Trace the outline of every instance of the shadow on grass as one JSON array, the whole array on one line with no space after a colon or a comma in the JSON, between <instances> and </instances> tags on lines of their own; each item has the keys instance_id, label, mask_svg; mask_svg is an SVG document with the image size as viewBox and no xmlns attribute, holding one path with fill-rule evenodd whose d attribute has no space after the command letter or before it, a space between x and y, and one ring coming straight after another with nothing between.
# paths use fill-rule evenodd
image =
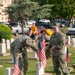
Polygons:
<instances>
[{"instance_id":1,"label":"shadow on grass","mask_svg":"<svg viewBox=\"0 0 75 75\"><path fill-rule=\"evenodd\" d=\"M71 72L70 74L73 75L71 74L75 75L75 72Z\"/></svg>"},{"instance_id":2,"label":"shadow on grass","mask_svg":"<svg viewBox=\"0 0 75 75\"><path fill-rule=\"evenodd\" d=\"M47 73L56 73L53 71L44 71Z\"/></svg>"},{"instance_id":3,"label":"shadow on grass","mask_svg":"<svg viewBox=\"0 0 75 75\"><path fill-rule=\"evenodd\" d=\"M34 71L29 71L28 70L27 75L36 75L36 72Z\"/></svg>"}]
</instances>

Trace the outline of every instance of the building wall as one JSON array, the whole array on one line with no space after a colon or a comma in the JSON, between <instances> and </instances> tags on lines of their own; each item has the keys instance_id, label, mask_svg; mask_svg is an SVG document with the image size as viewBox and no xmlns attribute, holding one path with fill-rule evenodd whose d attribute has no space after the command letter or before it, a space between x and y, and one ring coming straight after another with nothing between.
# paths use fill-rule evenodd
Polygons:
<instances>
[{"instance_id":1,"label":"building wall","mask_svg":"<svg viewBox=\"0 0 75 75\"><path fill-rule=\"evenodd\" d=\"M5 12L6 7L7 7L12 4L12 1L10 0L0 0L0 22L8 22L9 18L8 19L9 15Z\"/></svg>"}]
</instances>

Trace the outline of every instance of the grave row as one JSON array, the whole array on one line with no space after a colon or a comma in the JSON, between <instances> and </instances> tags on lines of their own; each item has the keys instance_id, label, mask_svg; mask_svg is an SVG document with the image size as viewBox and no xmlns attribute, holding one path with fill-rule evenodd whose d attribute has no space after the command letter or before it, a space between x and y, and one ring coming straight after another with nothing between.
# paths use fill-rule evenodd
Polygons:
<instances>
[{"instance_id":1,"label":"grave row","mask_svg":"<svg viewBox=\"0 0 75 75\"><path fill-rule=\"evenodd\" d=\"M2 39L2 43L0 43L0 55L2 55L6 53L6 50L10 50L10 44L14 41L13 37L11 40L8 40ZM72 44L73 47L75 47L75 38L70 38L72 37L68 36L68 44Z\"/></svg>"},{"instance_id":2,"label":"grave row","mask_svg":"<svg viewBox=\"0 0 75 75\"><path fill-rule=\"evenodd\" d=\"M2 43L0 43L0 55L3 56L8 55L7 50L10 50L10 45L14 40L12 37L11 40L8 40L2 39Z\"/></svg>"}]
</instances>

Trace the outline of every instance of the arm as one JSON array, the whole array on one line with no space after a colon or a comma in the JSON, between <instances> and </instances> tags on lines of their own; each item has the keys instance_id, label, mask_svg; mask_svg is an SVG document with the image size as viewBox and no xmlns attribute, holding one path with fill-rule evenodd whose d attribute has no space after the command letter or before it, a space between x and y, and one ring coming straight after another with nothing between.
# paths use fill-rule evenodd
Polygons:
<instances>
[{"instance_id":1,"label":"arm","mask_svg":"<svg viewBox=\"0 0 75 75\"><path fill-rule=\"evenodd\" d=\"M31 46L32 49L36 52L37 52L37 48L35 46Z\"/></svg>"}]
</instances>

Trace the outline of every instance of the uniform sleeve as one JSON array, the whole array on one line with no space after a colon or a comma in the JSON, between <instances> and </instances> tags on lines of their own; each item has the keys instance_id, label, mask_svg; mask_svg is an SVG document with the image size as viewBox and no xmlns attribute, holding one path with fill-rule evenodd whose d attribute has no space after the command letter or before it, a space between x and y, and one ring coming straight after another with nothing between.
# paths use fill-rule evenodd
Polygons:
<instances>
[{"instance_id":1,"label":"uniform sleeve","mask_svg":"<svg viewBox=\"0 0 75 75\"><path fill-rule=\"evenodd\" d=\"M46 53L45 51L46 55L46 59L50 58L52 53L50 52L53 52L49 49L52 47L52 44L50 41L47 48L46 49ZM49 40L51 41L51 39ZM52 38L52 37L51 36L51 38Z\"/></svg>"},{"instance_id":2,"label":"uniform sleeve","mask_svg":"<svg viewBox=\"0 0 75 75\"><path fill-rule=\"evenodd\" d=\"M49 49L53 46L52 37L51 35L50 41L48 45L48 49Z\"/></svg>"}]
</instances>

